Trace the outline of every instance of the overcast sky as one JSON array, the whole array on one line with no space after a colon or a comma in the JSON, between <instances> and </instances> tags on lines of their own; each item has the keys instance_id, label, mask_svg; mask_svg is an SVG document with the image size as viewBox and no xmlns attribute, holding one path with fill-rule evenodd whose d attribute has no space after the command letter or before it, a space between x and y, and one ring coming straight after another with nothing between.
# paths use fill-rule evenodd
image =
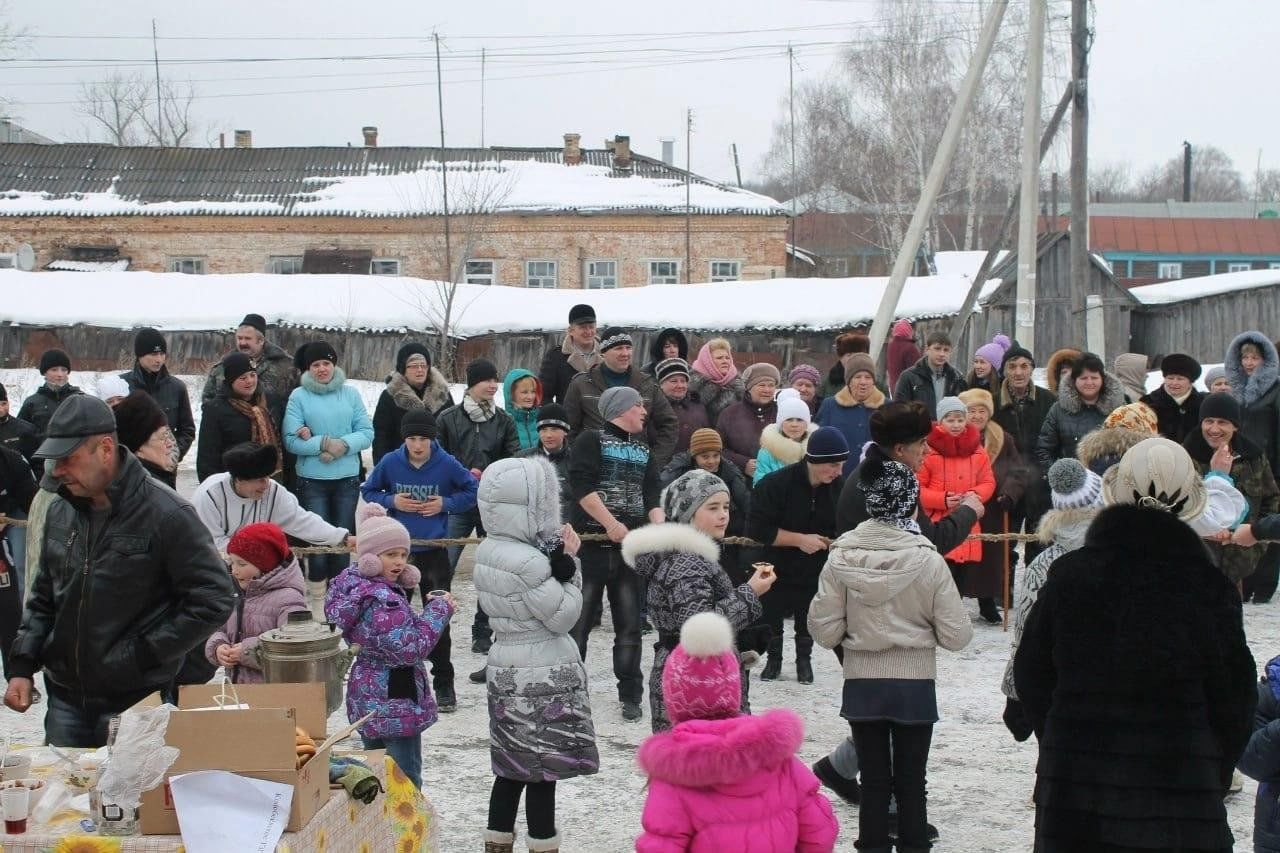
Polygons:
<instances>
[{"instance_id":1,"label":"overcast sky","mask_svg":"<svg viewBox=\"0 0 1280 853\"><path fill-rule=\"evenodd\" d=\"M569 3L485 0L447 4L417 0L310 0L306 4L250 0L191 3L157 0L8 0L10 18L34 37L4 71L2 91L20 123L61 141L82 138L83 119L75 113L76 80L103 79L106 60L137 62L124 69L153 75L150 32L156 18L164 77L197 80L198 110L216 144L217 130L252 129L255 147L359 144L361 125L377 125L382 145L436 145L439 139L431 32L441 33L447 143L466 146L480 144L480 49L486 49L485 143L527 146L559 146L564 132L581 132L584 147L600 147L605 137L629 133L635 151L660 156L660 137L677 137L677 162L684 164L685 108L694 110L693 170L723 180L734 176L730 145L737 142L744 179L757 176L775 121L784 114L788 67L784 45L796 43L797 81L828 72L842 41L863 39L878 10L876 0L721 0ZM1280 167L1280 117L1272 98L1280 4L1253 0L1108 0L1098 3L1091 75L1091 156L1095 162L1130 160L1139 169L1180 154L1182 140L1220 146L1250 178L1261 152L1263 167ZM316 60L172 65L166 61L235 58L326 57ZM1066 0L1051 0L1056 31L1065 29ZM971 15L975 0L944 4L958 14ZM1047 168L1066 171L1067 158L1056 151ZM82 58L81 68L33 60ZM379 60L335 59L376 55L400 57Z\"/></svg>"}]
</instances>

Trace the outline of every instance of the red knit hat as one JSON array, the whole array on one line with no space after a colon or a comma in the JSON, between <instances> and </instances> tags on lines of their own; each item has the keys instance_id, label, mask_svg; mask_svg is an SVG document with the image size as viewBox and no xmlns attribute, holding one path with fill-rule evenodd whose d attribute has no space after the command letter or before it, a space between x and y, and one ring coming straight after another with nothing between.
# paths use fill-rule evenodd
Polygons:
<instances>
[{"instance_id":1,"label":"red knit hat","mask_svg":"<svg viewBox=\"0 0 1280 853\"><path fill-rule=\"evenodd\" d=\"M227 554L238 556L252 564L265 574L282 565L289 556L290 551L286 537L281 527L272 523L261 522L251 524L239 529L231 538L227 546Z\"/></svg>"}]
</instances>

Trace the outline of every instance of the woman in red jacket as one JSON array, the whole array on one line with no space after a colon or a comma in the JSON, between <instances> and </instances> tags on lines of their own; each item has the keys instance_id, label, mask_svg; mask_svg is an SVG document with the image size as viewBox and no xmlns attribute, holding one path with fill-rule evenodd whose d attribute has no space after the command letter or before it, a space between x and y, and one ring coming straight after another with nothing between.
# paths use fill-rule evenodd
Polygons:
<instances>
[{"instance_id":1,"label":"woman in red jacket","mask_svg":"<svg viewBox=\"0 0 1280 853\"><path fill-rule=\"evenodd\" d=\"M969 493L973 493L984 504L992 499L996 488L994 473L980 434L967 420L967 407L958 397L945 397L938 405L938 419L927 439L928 448L923 464L917 473L920 484L920 503L932 520L936 521L947 515ZM967 540L945 555L959 588L964 589L963 578L966 565L981 565L983 552L981 540ZM981 533L979 524L975 524L971 533Z\"/></svg>"}]
</instances>

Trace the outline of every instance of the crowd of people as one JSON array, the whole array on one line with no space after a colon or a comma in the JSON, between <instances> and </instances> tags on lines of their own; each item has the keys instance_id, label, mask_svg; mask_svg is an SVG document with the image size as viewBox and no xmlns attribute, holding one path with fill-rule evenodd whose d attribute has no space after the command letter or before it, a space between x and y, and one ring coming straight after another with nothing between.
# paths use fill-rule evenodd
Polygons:
<instances>
[{"instance_id":1,"label":"crowd of people","mask_svg":"<svg viewBox=\"0 0 1280 853\"><path fill-rule=\"evenodd\" d=\"M291 356L267 340L265 319L249 313L204 385L198 438L186 385L167 371L167 340L153 328L136 333L134 368L86 393L70 383L71 357L51 349L39 359L44 382L13 417L0 385L0 509L9 520L1 567L18 581L0 602L6 706L21 712L44 700L47 742L76 748L105 744L110 719L149 693L210 680L219 666L233 682L261 681L258 636L304 610L332 621L359 650L347 684L347 710L367 747L384 748L419 786L423 732L458 707L451 639L452 585L463 546L441 543L477 534L471 650L486 661L469 679L487 685L493 782L484 842L489 853L512 851L522 797L531 851L557 850L556 783L601 770L583 661L608 598L619 715L652 726L637 759L650 780L637 850L832 850L839 827L823 789L858 806L857 849L926 851L939 833L927 820L926 776L938 706L936 649L963 650L976 630L964 598L975 599L980 628L1013 617L1011 654L1000 686L1012 737L1038 741L1037 851L1231 850L1224 803L1236 764L1259 779L1258 839L1275 838L1274 768L1280 767L1280 658L1259 682L1244 636L1241 602L1269 603L1280 572L1280 443L1280 357L1265 334L1242 332L1209 375L1186 353L1160 357L1161 387L1146 392L1147 356L1059 350L1045 359L1045 385L1034 383L1037 355L1002 334L976 348L966 368L943 332L918 337L910 320L897 321L881 366L861 331L838 335L832 369L739 362L727 338L710 338L694 353L683 330L659 331L641 365L629 330L598 324L591 305L571 309L566 334L534 370L470 360L459 400L421 342L401 345L371 418L328 341L310 341ZM792 620L795 682L812 685L814 643L840 656L848 737L809 769L797 760L803 725L786 709L751 715L749 678L783 679L785 622ZM198 485L189 502L174 492L176 466L194 445ZM644 634L655 648L648 680L640 667ZM330 546L300 560L297 545Z\"/></svg>"}]
</instances>

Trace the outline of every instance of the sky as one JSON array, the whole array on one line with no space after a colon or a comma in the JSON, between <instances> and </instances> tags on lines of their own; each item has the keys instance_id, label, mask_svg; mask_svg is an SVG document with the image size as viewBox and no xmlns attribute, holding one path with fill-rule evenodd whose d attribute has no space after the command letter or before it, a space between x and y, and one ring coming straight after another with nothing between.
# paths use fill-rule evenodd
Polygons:
<instances>
[{"instance_id":1,"label":"sky","mask_svg":"<svg viewBox=\"0 0 1280 853\"><path fill-rule=\"evenodd\" d=\"M843 43L866 39L882 0L659 0L573 4L478 0L467 3L311 0L304 4L264 0L228 0L202 4L160 0L7 0L8 19L30 35L18 54L6 61L0 91L18 123L63 142L84 139L85 119L75 112L79 81L100 80L114 68L153 77L151 27L155 18L163 78L196 81L198 114L208 128L196 144L218 144L218 133L250 128L255 147L360 144L362 125L377 125L381 145L438 145L439 137L433 31L440 34L446 143L470 146L487 145L560 146L565 132L581 133L583 146L597 148L617 133L631 136L633 151L660 157L662 137L676 138L676 163L684 166L687 109L693 112L691 162L694 171L721 180L735 179L731 146L736 143L744 181L758 178L775 122L785 117L789 67L786 44L794 45L796 83L830 74ZM1109 0L1097 4L1091 72L1090 156L1093 163L1131 162L1137 171L1181 154L1182 141L1220 146L1250 178L1257 164L1280 168L1280 113L1272 109L1265 82L1274 78L1274 44L1280 33L1280 4L1241 0ZM1067 27L1068 0L1050 0L1050 28L1060 35ZM1056 101L1066 64L1046 70L1046 101ZM973 19L976 0L939 1L948 13ZM1067 171L1068 159L1062 146L1046 160L1046 170ZM485 51L482 112L480 60Z\"/></svg>"}]
</instances>

